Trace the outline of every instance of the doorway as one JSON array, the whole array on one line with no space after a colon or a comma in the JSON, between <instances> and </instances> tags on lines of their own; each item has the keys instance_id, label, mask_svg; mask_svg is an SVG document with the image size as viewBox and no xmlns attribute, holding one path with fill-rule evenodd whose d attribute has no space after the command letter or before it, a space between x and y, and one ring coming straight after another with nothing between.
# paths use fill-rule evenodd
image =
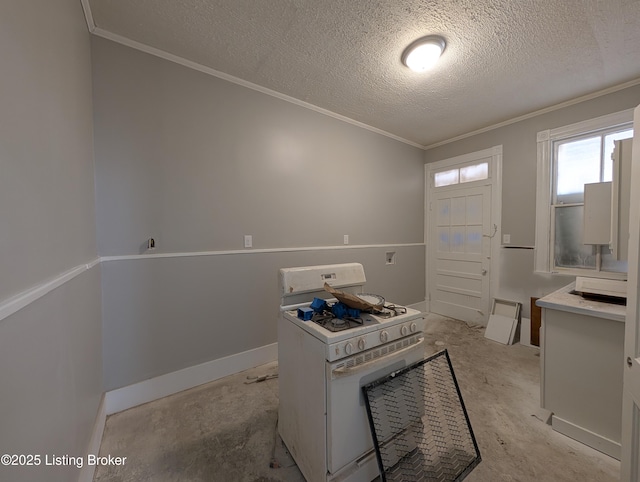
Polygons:
<instances>
[{"instance_id":1,"label":"doorway","mask_svg":"<svg viewBox=\"0 0 640 482\"><path fill-rule=\"evenodd\" d=\"M486 325L490 314L491 298L497 291L497 270L500 244L501 182L502 145L492 148L425 165L425 197L426 289L427 311L464 321Z\"/></svg>"}]
</instances>

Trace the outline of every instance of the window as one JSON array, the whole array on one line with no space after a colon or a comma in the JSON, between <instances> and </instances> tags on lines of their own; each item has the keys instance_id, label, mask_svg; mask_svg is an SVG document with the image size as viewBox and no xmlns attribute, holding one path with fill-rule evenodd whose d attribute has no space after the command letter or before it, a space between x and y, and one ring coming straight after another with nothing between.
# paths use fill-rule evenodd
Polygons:
<instances>
[{"instance_id":1,"label":"window","mask_svg":"<svg viewBox=\"0 0 640 482\"><path fill-rule=\"evenodd\" d=\"M482 162L476 164L468 165L463 167L437 172L434 175L434 187L441 187L471 182L488 179L489 175L489 162Z\"/></svg>"},{"instance_id":2,"label":"window","mask_svg":"<svg viewBox=\"0 0 640 482\"><path fill-rule=\"evenodd\" d=\"M565 272L569 274L584 274L597 275L600 271L617 272L626 272L626 262L615 262L607 245L594 246L582 244L584 205L584 184L611 181L613 172L611 157L614 149L614 141L633 137L631 110L556 129L538 133L538 191L536 233L536 271Z\"/></svg>"}]
</instances>

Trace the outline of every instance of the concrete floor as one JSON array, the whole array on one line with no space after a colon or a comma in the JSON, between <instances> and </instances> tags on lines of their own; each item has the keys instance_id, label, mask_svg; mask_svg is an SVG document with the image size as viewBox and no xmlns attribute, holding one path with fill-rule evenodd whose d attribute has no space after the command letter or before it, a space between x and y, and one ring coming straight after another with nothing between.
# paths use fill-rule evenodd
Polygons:
<instances>
[{"instance_id":1,"label":"concrete floor","mask_svg":"<svg viewBox=\"0 0 640 482\"><path fill-rule=\"evenodd\" d=\"M100 455L127 456L125 466L102 466L96 471L94 482L172 481L269 482L304 482L303 477L283 447L276 432L278 397L278 378L250 384L252 377L277 374L277 363L271 363L110 416L107 420ZM426 335L429 355L446 347L449 352L482 457L482 462L465 480L471 482L517 481L522 482L606 482L619 480L620 465L618 461L556 432L541 420L544 416L539 407L539 354L537 349L520 345L504 346L485 339L483 327L471 327L461 322L429 314ZM269 467L274 459L280 468Z\"/></svg>"}]
</instances>

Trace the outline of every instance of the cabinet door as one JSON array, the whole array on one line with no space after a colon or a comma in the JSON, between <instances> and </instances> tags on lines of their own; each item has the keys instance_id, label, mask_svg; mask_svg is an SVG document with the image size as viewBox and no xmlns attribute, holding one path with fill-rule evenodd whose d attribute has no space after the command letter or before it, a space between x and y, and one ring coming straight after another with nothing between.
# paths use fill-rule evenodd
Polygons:
<instances>
[{"instance_id":1,"label":"cabinet door","mask_svg":"<svg viewBox=\"0 0 640 482\"><path fill-rule=\"evenodd\" d=\"M599 183L584 184L584 220L583 243L591 245L609 245L611 241L612 188L612 182L603 182Z\"/></svg>"},{"instance_id":2,"label":"cabinet door","mask_svg":"<svg viewBox=\"0 0 640 482\"><path fill-rule=\"evenodd\" d=\"M631 161L632 145L633 139L626 139L619 141L615 141L615 148L612 156L613 166L612 204L611 217L611 240L610 247L614 259L619 260L628 260L628 254L629 227L630 205L631 181Z\"/></svg>"}]
</instances>

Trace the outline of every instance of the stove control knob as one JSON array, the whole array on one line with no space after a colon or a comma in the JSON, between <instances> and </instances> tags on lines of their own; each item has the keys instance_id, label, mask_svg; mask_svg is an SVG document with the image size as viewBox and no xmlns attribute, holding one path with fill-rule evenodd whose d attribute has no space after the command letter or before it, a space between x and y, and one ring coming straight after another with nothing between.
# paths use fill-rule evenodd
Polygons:
<instances>
[{"instance_id":1,"label":"stove control knob","mask_svg":"<svg viewBox=\"0 0 640 482\"><path fill-rule=\"evenodd\" d=\"M400 332L402 336L406 336L408 333L408 329L406 325L404 325L400 328Z\"/></svg>"},{"instance_id":2,"label":"stove control knob","mask_svg":"<svg viewBox=\"0 0 640 482\"><path fill-rule=\"evenodd\" d=\"M345 346L345 352L348 356L349 355L352 353L353 349L353 345L349 342L347 342Z\"/></svg>"},{"instance_id":3,"label":"stove control knob","mask_svg":"<svg viewBox=\"0 0 640 482\"><path fill-rule=\"evenodd\" d=\"M412 322L410 325L410 329L411 333L412 333L416 332L417 328L417 326L415 322Z\"/></svg>"},{"instance_id":4,"label":"stove control knob","mask_svg":"<svg viewBox=\"0 0 640 482\"><path fill-rule=\"evenodd\" d=\"M358 341L357 345L359 350L364 350L366 345L366 342L364 338L360 338Z\"/></svg>"},{"instance_id":5,"label":"stove control knob","mask_svg":"<svg viewBox=\"0 0 640 482\"><path fill-rule=\"evenodd\" d=\"M384 330L380 332L380 340L382 343L386 343L388 340L388 332Z\"/></svg>"}]
</instances>

